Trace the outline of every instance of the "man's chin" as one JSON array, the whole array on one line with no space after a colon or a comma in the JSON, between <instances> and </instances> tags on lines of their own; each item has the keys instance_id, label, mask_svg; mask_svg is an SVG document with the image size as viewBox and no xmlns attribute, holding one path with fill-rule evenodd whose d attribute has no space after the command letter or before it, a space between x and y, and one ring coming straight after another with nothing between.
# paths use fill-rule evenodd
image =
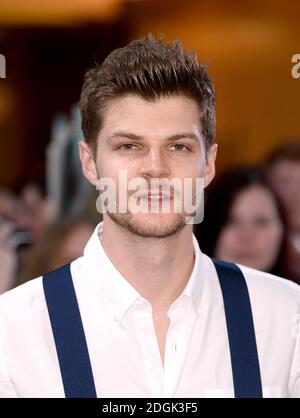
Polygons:
<instances>
[{"instance_id":1,"label":"man's chin","mask_svg":"<svg viewBox=\"0 0 300 418\"><path fill-rule=\"evenodd\" d=\"M119 214L107 212L107 215L118 225L124 228L135 235L146 238L167 238L178 233L186 224L186 219L185 215L181 214Z\"/></svg>"}]
</instances>

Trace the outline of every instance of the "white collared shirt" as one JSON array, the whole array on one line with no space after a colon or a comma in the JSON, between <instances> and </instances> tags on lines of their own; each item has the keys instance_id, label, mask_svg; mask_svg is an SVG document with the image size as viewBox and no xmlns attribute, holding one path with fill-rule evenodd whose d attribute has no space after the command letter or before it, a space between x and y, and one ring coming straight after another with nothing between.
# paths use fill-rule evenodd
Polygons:
<instances>
[{"instance_id":1,"label":"white collared shirt","mask_svg":"<svg viewBox=\"0 0 300 418\"><path fill-rule=\"evenodd\" d=\"M85 333L98 397L234 397L231 363L222 295L217 274L211 259L201 252L194 236L195 263L192 274L184 291L170 307L168 314L170 322L165 345L165 363L163 367L153 323L151 305L129 283L117 270L106 254L100 241L103 225L99 224L86 246L83 256L71 263L71 271ZM0 397L64 397L63 386L53 337L42 285L42 276L0 296ZM264 397L300 397L300 287L292 282L244 266L240 266L247 282L252 308L262 379Z\"/></svg>"}]
</instances>

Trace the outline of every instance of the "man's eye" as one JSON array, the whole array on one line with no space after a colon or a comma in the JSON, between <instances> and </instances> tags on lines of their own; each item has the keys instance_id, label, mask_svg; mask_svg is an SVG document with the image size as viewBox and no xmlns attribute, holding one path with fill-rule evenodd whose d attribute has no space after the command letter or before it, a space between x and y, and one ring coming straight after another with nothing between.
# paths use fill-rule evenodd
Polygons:
<instances>
[{"instance_id":1,"label":"man's eye","mask_svg":"<svg viewBox=\"0 0 300 418\"><path fill-rule=\"evenodd\" d=\"M189 151L189 149L186 145L182 144L174 144L169 148L173 148L176 151Z\"/></svg>"},{"instance_id":2,"label":"man's eye","mask_svg":"<svg viewBox=\"0 0 300 418\"><path fill-rule=\"evenodd\" d=\"M128 144L122 144L122 145L118 147L118 149L125 150L130 150L135 149L133 148L137 146L136 145L131 143L126 143Z\"/></svg>"}]
</instances>

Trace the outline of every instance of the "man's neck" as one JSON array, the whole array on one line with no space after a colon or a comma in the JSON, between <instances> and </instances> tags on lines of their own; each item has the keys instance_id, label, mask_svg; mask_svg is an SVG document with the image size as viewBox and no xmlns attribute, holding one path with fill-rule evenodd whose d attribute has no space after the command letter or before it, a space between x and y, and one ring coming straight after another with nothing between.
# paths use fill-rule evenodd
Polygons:
<instances>
[{"instance_id":1,"label":"man's neck","mask_svg":"<svg viewBox=\"0 0 300 418\"><path fill-rule=\"evenodd\" d=\"M103 224L103 231L102 244L107 255L118 270L129 283L146 299L151 303L153 310L158 314L166 314L170 305L174 302L184 289L191 275L194 265L194 255L192 233L192 225L186 225L182 230L170 237L166 238L147 238L138 236L121 227L109 218L106 218Z\"/></svg>"}]
</instances>

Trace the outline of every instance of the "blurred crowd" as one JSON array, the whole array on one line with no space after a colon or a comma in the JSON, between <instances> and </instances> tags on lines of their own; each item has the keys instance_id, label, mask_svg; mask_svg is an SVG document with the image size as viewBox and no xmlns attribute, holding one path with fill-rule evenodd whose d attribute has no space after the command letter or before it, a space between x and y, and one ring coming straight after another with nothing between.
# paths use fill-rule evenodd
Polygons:
<instances>
[{"instance_id":1,"label":"blurred crowd","mask_svg":"<svg viewBox=\"0 0 300 418\"><path fill-rule=\"evenodd\" d=\"M80 215L67 217L54 218L51 201L41 188L38 182L33 181L25 185L19 194L13 194L10 190L0 189L0 294L27 281L59 267L81 256L84 248L96 225L100 215L93 212L91 202L97 197L92 193L84 211Z\"/></svg>"},{"instance_id":2,"label":"blurred crowd","mask_svg":"<svg viewBox=\"0 0 300 418\"><path fill-rule=\"evenodd\" d=\"M209 256L241 264L280 276L300 283L300 139L284 143L270 154L264 163L257 166L234 167L218 175L205 192L205 206L203 223L195 226L195 234L203 252ZM85 191L86 203L74 214L60 212L60 216L53 216L53 200L49 194L44 180L35 179L26 184L18 194L0 187L0 294L16 286L50 271L81 256L84 248L97 223L102 220L96 209L96 190Z\"/></svg>"},{"instance_id":3,"label":"blurred crowd","mask_svg":"<svg viewBox=\"0 0 300 418\"><path fill-rule=\"evenodd\" d=\"M204 221L195 227L195 233L203 252L209 256L244 265L298 282L300 285L300 140L294 140L283 144L272 152L264 162L258 166L240 167L235 167L228 170L216 179L206 190L204 214Z\"/></svg>"}]
</instances>

